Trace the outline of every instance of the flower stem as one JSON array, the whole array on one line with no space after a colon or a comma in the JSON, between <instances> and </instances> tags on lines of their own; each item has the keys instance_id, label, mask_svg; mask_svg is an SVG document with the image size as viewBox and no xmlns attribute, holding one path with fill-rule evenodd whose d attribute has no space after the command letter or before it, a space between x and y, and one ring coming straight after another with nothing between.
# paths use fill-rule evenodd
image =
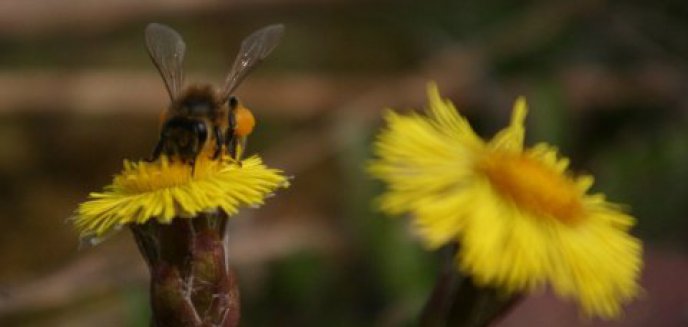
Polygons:
<instances>
[{"instance_id":1,"label":"flower stem","mask_svg":"<svg viewBox=\"0 0 688 327\"><path fill-rule=\"evenodd\" d=\"M434 327L443 326L452 303L454 293L459 280L456 270L456 266L453 259L456 249L456 245L449 245L442 249L443 263L442 267L438 274L437 281L429 298L424 307L420 317L419 325L423 327Z\"/></svg>"},{"instance_id":2,"label":"flower stem","mask_svg":"<svg viewBox=\"0 0 688 327\"><path fill-rule=\"evenodd\" d=\"M454 297L454 302L450 310L447 322L447 326L477 327L483 327L492 325L507 313L520 299L521 295L506 295L494 288L477 286L471 277L467 276L462 276L460 282L460 284Z\"/></svg>"},{"instance_id":3,"label":"flower stem","mask_svg":"<svg viewBox=\"0 0 688 327\"><path fill-rule=\"evenodd\" d=\"M140 250L149 267L151 278L151 305L153 313L152 326L215 326L232 327L238 325L240 314L239 290L235 275L228 266L226 255L225 236L225 227L227 216L223 213L204 213L192 218L174 218L170 224L162 224L152 220L144 224L132 224L131 228Z\"/></svg>"},{"instance_id":4,"label":"flower stem","mask_svg":"<svg viewBox=\"0 0 688 327\"><path fill-rule=\"evenodd\" d=\"M511 309L520 299L520 295L506 295L494 288L477 286L471 277L459 272L457 268L455 258L459 249L457 243L444 248L443 266L439 274L434 288L421 314L420 326L427 327L449 326L464 327L484 327L493 324Z\"/></svg>"}]
</instances>

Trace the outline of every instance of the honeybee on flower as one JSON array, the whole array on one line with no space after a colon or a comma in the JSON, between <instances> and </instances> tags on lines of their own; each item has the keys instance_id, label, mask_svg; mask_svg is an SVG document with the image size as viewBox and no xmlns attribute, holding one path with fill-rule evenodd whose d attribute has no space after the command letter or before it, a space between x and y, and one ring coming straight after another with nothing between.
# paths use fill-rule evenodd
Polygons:
<instances>
[{"instance_id":1,"label":"honeybee on flower","mask_svg":"<svg viewBox=\"0 0 688 327\"><path fill-rule=\"evenodd\" d=\"M152 22L146 29L146 45L151 58L163 79L171 101L164 113L160 137L152 155L152 160L156 160L163 154L194 166L196 159L205 150L212 153L212 159L218 159L226 150L233 159L239 161L245 148L247 136L251 133L255 124L255 120L250 110L243 106L232 94L251 70L271 53L280 41L284 28L281 24L271 25L260 29L245 38L221 89L215 90L212 86L203 84L184 86L183 60L186 48L185 43L179 33L167 26Z\"/></svg>"},{"instance_id":2,"label":"honeybee on flower","mask_svg":"<svg viewBox=\"0 0 688 327\"><path fill-rule=\"evenodd\" d=\"M254 128L255 120L250 111L232 94L251 70L274 50L282 36L284 28L281 24L270 25L256 31L245 38L222 87L218 91L208 85L184 85L182 65L186 49L185 43L179 34L169 26L153 23L146 26L145 37L148 53L159 72L170 97L170 104L164 113L160 135L150 159L136 162L125 161L123 169L103 191L91 193L88 200L78 207L74 221L77 230L87 239L97 239L119 226L130 224L143 224L153 219L166 224L179 217L195 217L202 213L220 210L224 214L233 215L243 206L256 206L262 204L266 196L278 188L288 186L287 179L280 170L267 168L257 155L243 160L247 137Z\"/></svg>"}]
</instances>

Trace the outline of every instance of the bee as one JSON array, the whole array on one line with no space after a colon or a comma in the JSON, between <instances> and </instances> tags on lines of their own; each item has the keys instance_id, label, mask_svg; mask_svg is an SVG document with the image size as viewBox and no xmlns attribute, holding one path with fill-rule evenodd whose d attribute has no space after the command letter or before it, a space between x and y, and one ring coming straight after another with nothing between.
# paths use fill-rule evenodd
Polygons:
<instances>
[{"instance_id":1,"label":"bee","mask_svg":"<svg viewBox=\"0 0 688 327\"><path fill-rule=\"evenodd\" d=\"M192 171L198 156L207 154L214 159L220 158L224 152L239 163L246 146L247 137L252 131L256 121L250 110L242 105L240 101L232 94L251 70L274 50L283 35L284 27L280 24L266 26L252 33L242 41L239 51L221 89L216 89L208 84L197 84L184 87L183 62L186 47L181 35L168 26L152 23L146 27L145 33L146 47L151 58L162 78L171 101L163 114L159 139L152 153L150 160L155 161L163 154L171 158L177 159L192 166Z\"/></svg>"}]
</instances>

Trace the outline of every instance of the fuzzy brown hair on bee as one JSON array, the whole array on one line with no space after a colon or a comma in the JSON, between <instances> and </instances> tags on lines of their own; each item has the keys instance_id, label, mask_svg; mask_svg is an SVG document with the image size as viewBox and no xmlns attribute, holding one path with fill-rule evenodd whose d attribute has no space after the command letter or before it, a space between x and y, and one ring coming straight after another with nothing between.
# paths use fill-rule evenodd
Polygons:
<instances>
[{"instance_id":1,"label":"fuzzy brown hair on bee","mask_svg":"<svg viewBox=\"0 0 688 327\"><path fill-rule=\"evenodd\" d=\"M209 85L201 84L183 87L183 72L182 65L185 52L185 43L179 34L168 26L152 23L146 27L146 45L151 58L162 77L171 100L162 118L160 137L152 153L151 160L156 160L163 154L172 159L187 163L193 167L198 156L209 152L212 159L219 159L224 151L239 162L246 146L246 139L254 127L255 120L251 112L239 102L237 98L231 95L248 73L277 46L285 28L281 25L272 25L259 29L243 40L238 54L222 88L218 90Z\"/></svg>"}]
</instances>

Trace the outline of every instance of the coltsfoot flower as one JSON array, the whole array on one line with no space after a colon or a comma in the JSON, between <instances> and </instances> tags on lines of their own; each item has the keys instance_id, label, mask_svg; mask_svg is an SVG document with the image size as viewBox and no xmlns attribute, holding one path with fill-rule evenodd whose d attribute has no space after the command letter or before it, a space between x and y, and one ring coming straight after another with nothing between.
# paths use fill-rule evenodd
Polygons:
<instances>
[{"instance_id":1,"label":"coltsfoot flower","mask_svg":"<svg viewBox=\"0 0 688 327\"><path fill-rule=\"evenodd\" d=\"M622 305L639 294L638 277L642 265L640 241L628 233L635 220L618 205L607 202L603 194L588 194L594 178L587 175L574 175L567 170L569 160L559 155L556 148L544 143L524 149L524 121L527 110L525 98L518 98L515 103L510 124L488 141L482 140L449 101L441 99L437 87L430 84L428 115L400 115L389 110L384 117L388 125L379 135L374 150L377 157L369 166L369 172L387 184L388 189L379 200L380 209L390 214L411 213L415 229L429 249L455 242L459 244L456 260L460 272L471 275L478 285L496 287L509 294L527 292L545 286L551 287L559 296L576 299L585 315L612 318L620 315Z\"/></svg>"},{"instance_id":2,"label":"coltsfoot flower","mask_svg":"<svg viewBox=\"0 0 688 327\"><path fill-rule=\"evenodd\" d=\"M153 219L161 223L166 224L177 218L193 218L202 213L220 210L229 215L235 214L241 206L258 206L263 204L265 197L279 188L288 186L288 180L280 170L267 168L257 156L246 159L239 164L228 158L221 160L213 160L205 156L199 156L193 171L187 163L172 162L164 156L154 162L135 162L125 161L123 170L103 192L91 193L88 200L78 207L74 221L75 227L83 237L100 237L117 227L129 224L143 224Z\"/></svg>"}]
</instances>

